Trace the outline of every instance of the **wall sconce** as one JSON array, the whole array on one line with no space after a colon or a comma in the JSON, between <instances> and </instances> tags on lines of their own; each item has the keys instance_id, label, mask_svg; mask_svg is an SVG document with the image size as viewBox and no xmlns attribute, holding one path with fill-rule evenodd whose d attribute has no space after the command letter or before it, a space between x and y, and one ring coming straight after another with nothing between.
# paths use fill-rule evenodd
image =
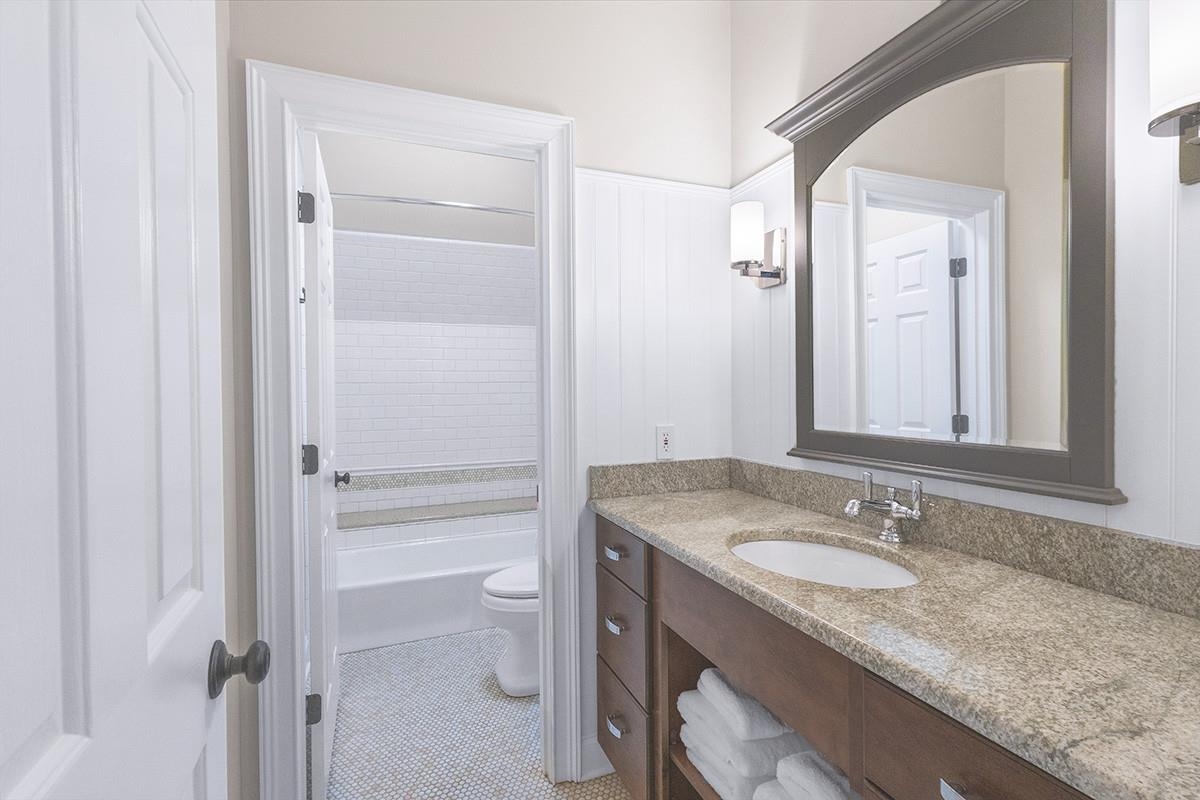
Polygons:
<instances>
[{"instance_id":1,"label":"wall sconce","mask_svg":"<svg viewBox=\"0 0 1200 800\"><path fill-rule=\"evenodd\" d=\"M1200 3L1195 0L1151 0L1149 4L1149 62L1151 121L1148 127L1150 135L1165 137L1178 137L1180 182L1191 185L1200 181L1200 58Z\"/></svg>"},{"instance_id":2,"label":"wall sconce","mask_svg":"<svg viewBox=\"0 0 1200 800\"><path fill-rule=\"evenodd\" d=\"M757 285L761 290L786 283L786 232L784 228L777 228L764 233L764 208L761 202L745 201L734 204L731 208L731 268L739 271L740 275L754 278Z\"/></svg>"}]
</instances>

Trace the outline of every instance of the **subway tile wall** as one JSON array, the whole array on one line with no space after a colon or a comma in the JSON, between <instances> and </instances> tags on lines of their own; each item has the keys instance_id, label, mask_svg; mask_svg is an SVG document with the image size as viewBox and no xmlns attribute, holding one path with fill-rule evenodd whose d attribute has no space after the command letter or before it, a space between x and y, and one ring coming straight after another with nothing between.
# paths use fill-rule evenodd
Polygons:
<instances>
[{"instance_id":1,"label":"subway tile wall","mask_svg":"<svg viewBox=\"0 0 1200 800\"><path fill-rule=\"evenodd\" d=\"M343 231L335 231L334 242L338 320L352 320L533 327L536 321L536 268L534 247Z\"/></svg>"},{"instance_id":2,"label":"subway tile wall","mask_svg":"<svg viewBox=\"0 0 1200 800\"><path fill-rule=\"evenodd\" d=\"M336 370L338 469L352 471L461 466L495 463L533 463L536 459L536 266L534 248L341 231L334 236L336 288ZM537 480L523 480L339 493L339 512L374 510L531 496Z\"/></svg>"}]
</instances>

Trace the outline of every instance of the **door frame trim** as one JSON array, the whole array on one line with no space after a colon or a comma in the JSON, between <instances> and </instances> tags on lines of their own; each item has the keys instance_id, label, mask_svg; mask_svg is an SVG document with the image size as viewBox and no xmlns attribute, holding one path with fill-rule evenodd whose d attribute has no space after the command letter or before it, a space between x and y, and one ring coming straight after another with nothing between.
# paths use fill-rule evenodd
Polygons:
<instances>
[{"instance_id":1,"label":"door frame trim","mask_svg":"<svg viewBox=\"0 0 1200 800\"><path fill-rule=\"evenodd\" d=\"M303 645L303 566L298 531L301 508L297 382L299 373L299 310L296 271L287 267L297 255L294 218L287 213L295 204L295 132L309 129L356 133L533 161L538 169L536 236L539 246L539 460L542 501L539 511L539 543L541 614L542 748L545 771L552 781L580 779L582 766L581 668L577 526L574 352L574 122L570 118L358 80L247 59L246 66L252 312L258 635L271 644L275 657L271 676L258 688L262 797L304 797L305 760L301 650Z\"/></svg>"}]
</instances>

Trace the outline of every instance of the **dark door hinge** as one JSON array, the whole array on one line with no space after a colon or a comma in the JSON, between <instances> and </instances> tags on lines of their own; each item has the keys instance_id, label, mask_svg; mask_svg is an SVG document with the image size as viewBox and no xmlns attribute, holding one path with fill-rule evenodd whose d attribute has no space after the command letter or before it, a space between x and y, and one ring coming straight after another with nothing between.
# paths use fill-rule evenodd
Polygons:
<instances>
[{"instance_id":1,"label":"dark door hinge","mask_svg":"<svg viewBox=\"0 0 1200 800\"><path fill-rule=\"evenodd\" d=\"M956 414L952 416L952 433L957 434L966 434L970 432L970 424L969 415Z\"/></svg>"},{"instance_id":2,"label":"dark door hinge","mask_svg":"<svg viewBox=\"0 0 1200 800\"><path fill-rule=\"evenodd\" d=\"M297 205L298 221L301 223L313 223L315 220L315 198L313 194L305 192L297 192Z\"/></svg>"},{"instance_id":3,"label":"dark door hinge","mask_svg":"<svg viewBox=\"0 0 1200 800\"><path fill-rule=\"evenodd\" d=\"M300 295L299 298L299 302L302 304L306 302L306 287L301 287Z\"/></svg>"},{"instance_id":4,"label":"dark door hinge","mask_svg":"<svg viewBox=\"0 0 1200 800\"><path fill-rule=\"evenodd\" d=\"M308 694L305 700L305 724L309 726L317 724L321 722L323 713L323 703L321 694Z\"/></svg>"},{"instance_id":5,"label":"dark door hinge","mask_svg":"<svg viewBox=\"0 0 1200 800\"><path fill-rule=\"evenodd\" d=\"M318 463L319 459L318 449L317 445L306 444L302 446L302 475L313 475L317 473L319 467Z\"/></svg>"},{"instance_id":6,"label":"dark door hinge","mask_svg":"<svg viewBox=\"0 0 1200 800\"><path fill-rule=\"evenodd\" d=\"M967 275L967 257L950 258L950 278L959 278Z\"/></svg>"}]
</instances>

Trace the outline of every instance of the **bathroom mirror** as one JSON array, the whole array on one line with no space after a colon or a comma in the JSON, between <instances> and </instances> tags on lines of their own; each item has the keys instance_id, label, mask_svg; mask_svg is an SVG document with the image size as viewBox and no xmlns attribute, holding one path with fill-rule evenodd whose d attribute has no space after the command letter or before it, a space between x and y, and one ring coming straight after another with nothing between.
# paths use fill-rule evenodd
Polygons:
<instances>
[{"instance_id":1,"label":"bathroom mirror","mask_svg":"<svg viewBox=\"0 0 1200 800\"><path fill-rule=\"evenodd\" d=\"M866 129L825 169L812 186L811 241L814 424L817 429L961 443L967 442L1061 450L1066 448L1064 369L1066 166L1066 65L1060 62L1014 65L962 77L915 97Z\"/></svg>"},{"instance_id":2,"label":"bathroom mirror","mask_svg":"<svg viewBox=\"0 0 1200 800\"><path fill-rule=\"evenodd\" d=\"M1107 4L1065 0L973 2L949 0L768 127L795 142L798 437L793 454L1105 503L1124 502L1112 475L1112 243L1108 67L1110 47Z\"/></svg>"}]
</instances>

